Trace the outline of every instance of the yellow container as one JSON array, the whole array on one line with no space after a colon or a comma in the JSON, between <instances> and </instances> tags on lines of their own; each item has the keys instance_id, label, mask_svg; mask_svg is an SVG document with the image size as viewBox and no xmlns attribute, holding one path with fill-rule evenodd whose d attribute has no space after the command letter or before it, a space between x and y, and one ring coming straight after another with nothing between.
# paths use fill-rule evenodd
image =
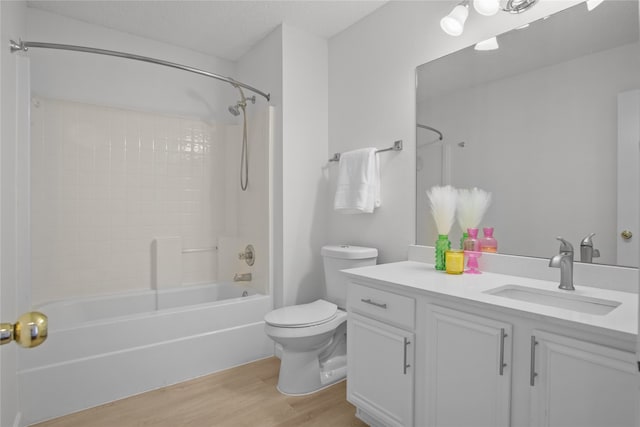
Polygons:
<instances>
[{"instance_id":1,"label":"yellow container","mask_svg":"<svg viewBox=\"0 0 640 427\"><path fill-rule=\"evenodd\" d=\"M461 250L448 250L445 254L445 259L446 273L451 274L462 274L464 270L464 252Z\"/></svg>"}]
</instances>

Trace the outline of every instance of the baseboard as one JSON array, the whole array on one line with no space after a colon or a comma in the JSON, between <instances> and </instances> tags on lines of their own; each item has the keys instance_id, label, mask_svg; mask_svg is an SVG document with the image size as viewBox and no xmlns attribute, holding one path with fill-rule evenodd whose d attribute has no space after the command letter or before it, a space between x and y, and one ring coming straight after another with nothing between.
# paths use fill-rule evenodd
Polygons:
<instances>
[{"instance_id":1,"label":"baseboard","mask_svg":"<svg viewBox=\"0 0 640 427\"><path fill-rule=\"evenodd\" d=\"M357 407L355 416L366 424L371 427L385 427L385 425L383 424L378 420L359 408L358 409Z\"/></svg>"}]
</instances>

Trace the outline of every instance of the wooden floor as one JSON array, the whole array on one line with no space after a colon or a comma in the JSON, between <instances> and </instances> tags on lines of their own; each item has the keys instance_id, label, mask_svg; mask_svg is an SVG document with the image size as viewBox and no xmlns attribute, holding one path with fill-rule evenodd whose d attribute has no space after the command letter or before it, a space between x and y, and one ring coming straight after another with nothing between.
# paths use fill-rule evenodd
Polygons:
<instances>
[{"instance_id":1,"label":"wooden floor","mask_svg":"<svg viewBox=\"0 0 640 427\"><path fill-rule=\"evenodd\" d=\"M309 396L291 397L280 394L276 389L279 367L279 359L269 358L197 379L160 389L38 424L38 427L131 427L147 426L174 427L242 426L317 427L366 426L355 415L355 408L346 401L346 382L342 382Z\"/></svg>"}]
</instances>

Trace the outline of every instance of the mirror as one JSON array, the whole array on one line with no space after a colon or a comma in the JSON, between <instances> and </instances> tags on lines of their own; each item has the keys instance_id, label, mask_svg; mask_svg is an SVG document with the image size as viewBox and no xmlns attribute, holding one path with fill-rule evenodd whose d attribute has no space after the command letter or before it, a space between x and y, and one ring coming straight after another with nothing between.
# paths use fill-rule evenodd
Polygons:
<instances>
[{"instance_id":1,"label":"mirror","mask_svg":"<svg viewBox=\"0 0 640 427\"><path fill-rule=\"evenodd\" d=\"M498 50L478 51L472 46L418 67L416 150L417 202L416 244L432 246L438 237L425 191L435 185L450 184L457 188L479 187L492 193L492 202L479 227L494 226L499 253L525 256L549 258L558 252L557 235L573 243L576 261L580 261L580 242L591 233L596 233L592 242L601 255L592 262L638 267L638 226L638 142L640 138L640 58L638 1L606 1L590 12L583 2L522 28L497 36ZM449 236L453 247L457 247L462 232L456 223ZM627 240L620 235L626 229L635 235Z\"/></svg>"}]
</instances>

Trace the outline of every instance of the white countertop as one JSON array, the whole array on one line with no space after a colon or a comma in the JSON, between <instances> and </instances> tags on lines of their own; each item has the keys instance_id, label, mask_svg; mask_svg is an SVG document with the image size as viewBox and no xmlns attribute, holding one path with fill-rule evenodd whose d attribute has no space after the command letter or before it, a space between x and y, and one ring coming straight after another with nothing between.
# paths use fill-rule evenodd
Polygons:
<instances>
[{"instance_id":1,"label":"white countertop","mask_svg":"<svg viewBox=\"0 0 640 427\"><path fill-rule=\"evenodd\" d=\"M638 332L638 294L576 285L574 291L565 291L558 288L558 283L554 282L509 275L486 272L476 275L468 274L452 275L436 270L433 265L413 260L393 263L343 270L351 278L363 278L402 288L408 288L431 295L453 297L488 305L517 311L526 314L569 322L575 325L598 329L602 332L610 333L624 339L635 339ZM622 303L607 315L595 315L492 295L483 292L502 287L506 285L519 285L531 288L593 298L616 301Z\"/></svg>"}]
</instances>

